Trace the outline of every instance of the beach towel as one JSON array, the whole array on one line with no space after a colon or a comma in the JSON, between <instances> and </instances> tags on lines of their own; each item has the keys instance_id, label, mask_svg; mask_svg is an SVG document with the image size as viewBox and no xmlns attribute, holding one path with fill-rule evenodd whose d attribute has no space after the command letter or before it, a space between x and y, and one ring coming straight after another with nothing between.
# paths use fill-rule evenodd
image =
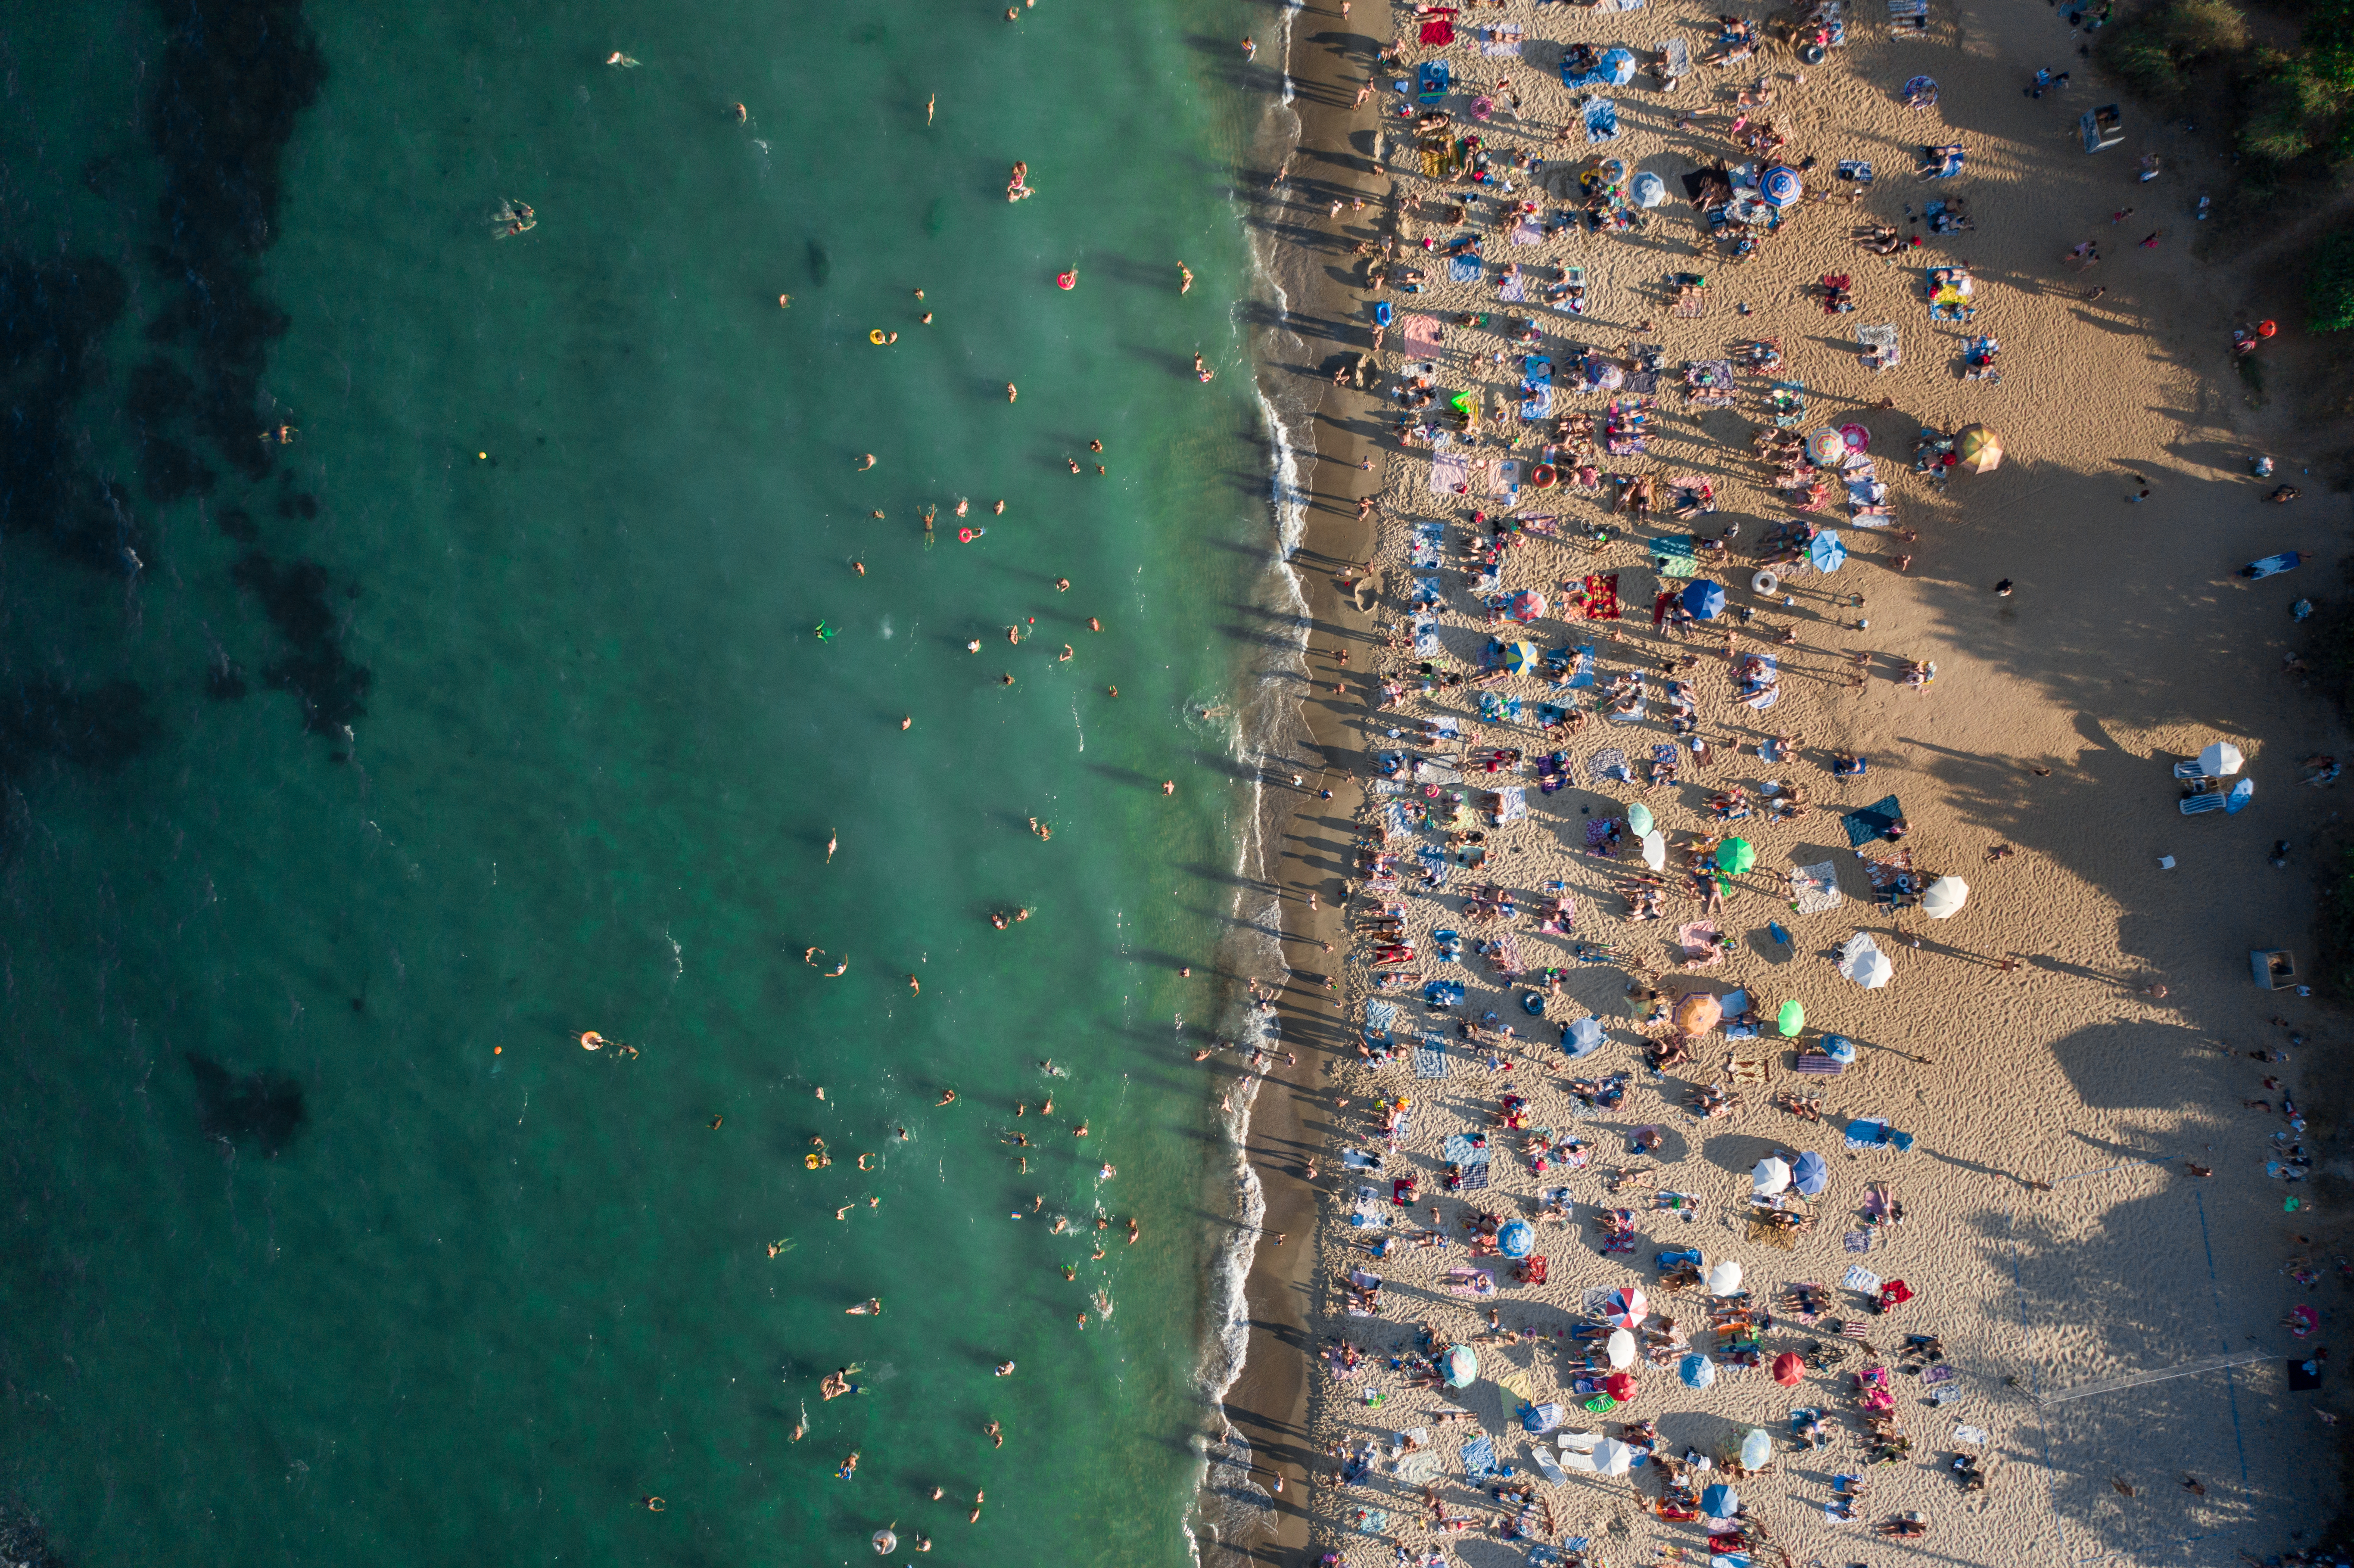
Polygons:
<instances>
[{"instance_id":1,"label":"beach towel","mask_svg":"<svg viewBox=\"0 0 2354 1568\"><path fill-rule=\"evenodd\" d=\"M1442 325L1436 318L1420 314L1412 314L1405 317L1401 324L1401 336L1404 346L1409 356L1437 355L1442 344Z\"/></svg>"},{"instance_id":2,"label":"beach towel","mask_svg":"<svg viewBox=\"0 0 2354 1568\"><path fill-rule=\"evenodd\" d=\"M1893 1148L1901 1152L1909 1150L1914 1140L1912 1135L1898 1131L1883 1119L1875 1118L1859 1118L1850 1121L1843 1133L1848 1149L1859 1151L1884 1148Z\"/></svg>"},{"instance_id":3,"label":"beach towel","mask_svg":"<svg viewBox=\"0 0 2354 1568\"><path fill-rule=\"evenodd\" d=\"M1479 53L1490 58L1513 58L1519 55L1525 41L1525 32L1517 25L1507 25L1485 26L1479 29Z\"/></svg>"},{"instance_id":4,"label":"beach towel","mask_svg":"<svg viewBox=\"0 0 2354 1568\"><path fill-rule=\"evenodd\" d=\"M1434 575L1412 578L1412 608L1416 610L1434 609L1442 604L1444 596L1441 579Z\"/></svg>"},{"instance_id":5,"label":"beach towel","mask_svg":"<svg viewBox=\"0 0 2354 1568\"><path fill-rule=\"evenodd\" d=\"M1596 650L1594 645L1581 645L1575 650L1567 683L1570 689L1592 688L1596 683Z\"/></svg>"},{"instance_id":6,"label":"beach towel","mask_svg":"<svg viewBox=\"0 0 2354 1568\"><path fill-rule=\"evenodd\" d=\"M1460 1451L1468 1480L1477 1483L1496 1472L1496 1461L1493 1439L1484 1435L1462 1446Z\"/></svg>"},{"instance_id":7,"label":"beach towel","mask_svg":"<svg viewBox=\"0 0 2354 1568\"><path fill-rule=\"evenodd\" d=\"M1873 179L1872 164L1867 160L1844 159L1838 162L1835 172L1838 179L1853 181L1861 185L1869 185Z\"/></svg>"},{"instance_id":8,"label":"beach towel","mask_svg":"<svg viewBox=\"0 0 2354 1568\"><path fill-rule=\"evenodd\" d=\"M1443 1079L1447 1075L1448 1068L1447 1055L1444 1049L1424 1045L1414 1050L1414 1075L1419 1079Z\"/></svg>"},{"instance_id":9,"label":"beach towel","mask_svg":"<svg viewBox=\"0 0 2354 1568\"><path fill-rule=\"evenodd\" d=\"M1847 1288L1876 1297L1882 1283L1882 1278L1861 1266L1858 1265L1850 1266L1842 1278L1842 1284Z\"/></svg>"},{"instance_id":10,"label":"beach towel","mask_svg":"<svg viewBox=\"0 0 2354 1568\"><path fill-rule=\"evenodd\" d=\"M1886 836L1903 812L1896 796L1891 795L1873 804L1846 814L1841 819L1851 848L1860 849L1866 844Z\"/></svg>"},{"instance_id":11,"label":"beach towel","mask_svg":"<svg viewBox=\"0 0 2354 1568\"><path fill-rule=\"evenodd\" d=\"M1415 531L1410 547L1410 566L1419 568L1437 568L1441 564L1440 554L1444 541L1444 524L1433 522L1419 525Z\"/></svg>"},{"instance_id":12,"label":"beach towel","mask_svg":"<svg viewBox=\"0 0 2354 1568\"><path fill-rule=\"evenodd\" d=\"M1616 620L1622 618L1618 597L1619 577L1617 573L1586 575L1583 585L1585 599L1584 618L1589 620Z\"/></svg>"},{"instance_id":13,"label":"beach towel","mask_svg":"<svg viewBox=\"0 0 2354 1568\"><path fill-rule=\"evenodd\" d=\"M1369 1030L1384 1034L1395 1027L1400 1012L1395 1001L1379 999L1368 1000L1366 1010L1366 1025Z\"/></svg>"},{"instance_id":14,"label":"beach towel","mask_svg":"<svg viewBox=\"0 0 2354 1568\"><path fill-rule=\"evenodd\" d=\"M1511 240L1514 245L1532 246L1539 244L1545 238L1542 220L1534 215L1524 216L1511 232Z\"/></svg>"},{"instance_id":15,"label":"beach towel","mask_svg":"<svg viewBox=\"0 0 2354 1568\"><path fill-rule=\"evenodd\" d=\"M1482 1160L1461 1167L1458 1172L1458 1190L1465 1191L1483 1190L1489 1187L1490 1168L1489 1161Z\"/></svg>"},{"instance_id":16,"label":"beach towel","mask_svg":"<svg viewBox=\"0 0 2354 1568\"><path fill-rule=\"evenodd\" d=\"M1775 425L1779 428L1795 428L1803 423L1806 418L1807 408L1804 383L1796 381L1782 381L1774 384L1769 394L1769 408L1773 415Z\"/></svg>"},{"instance_id":17,"label":"beach towel","mask_svg":"<svg viewBox=\"0 0 2354 1568\"><path fill-rule=\"evenodd\" d=\"M1866 1253L1872 1248L1873 1233L1868 1230L1848 1231L1843 1234L1843 1245L1846 1251L1851 1253Z\"/></svg>"},{"instance_id":18,"label":"beach towel","mask_svg":"<svg viewBox=\"0 0 2354 1568\"><path fill-rule=\"evenodd\" d=\"M1715 939L1721 937L1721 928L1715 921L1697 921L1679 926L1676 929L1676 940L1681 960L1707 959L1707 968L1723 962L1723 949L1713 945Z\"/></svg>"},{"instance_id":19,"label":"beach towel","mask_svg":"<svg viewBox=\"0 0 2354 1568\"><path fill-rule=\"evenodd\" d=\"M1417 656L1427 658L1444 653L1444 647L1438 633L1438 624L1434 619L1418 616L1412 623L1414 650Z\"/></svg>"},{"instance_id":20,"label":"beach towel","mask_svg":"<svg viewBox=\"0 0 2354 1568\"><path fill-rule=\"evenodd\" d=\"M1475 283L1480 280L1483 265L1482 259L1476 251L1456 254L1448 259L1449 278L1452 281Z\"/></svg>"},{"instance_id":21,"label":"beach towel","mask_svg":"<svg viewBox=\"0 0 2354 1568\"><path fill-rule=\"evenodd\" d=\"M1731 361L1720 359L1687 363L1684 376L1688 404L1712 407L1730 405L1735 394L1734 366Z\"/></svg>"},{"instance_id":22,"label":"beach towel","mask_svg":"<svg viewBox=\"0 0 2354 1568\"><path fill-rule=\"evenodd\" d=\"M2296 569L2301 560L2301 553L2293 551L2264 557L2241 569L2239 575L2245 578L2257 579Z\"/></svg>"},{"instance_id":23,"label":"beach towel","mask_svg":"<svg viewBox=\"0 0 2354 1568\"><path fill-rule=\"evenodd\" d=\"M1589 143L1601 143L1617 139L1620 134L1616 102L1606 99L1595 99L1585 104L1582 116Z\"/></svg>"},{"instance_id":24,"label":"beach towel","mask_svg":"<svg viewBox=\"0 0 2354 1568\"><path fill-rule=\"evenodd\" d=\"M1820 914L1837 906L1843 897L1837 885L1836 863L1829 862L1797 868L1790 873L1789 878L1795 909L1801 914Z\"/></svg>"},{"instance_id":25,"label":"beach towel","mask_svg":"<svg viewBox=\"0 0 2354 1568\"><path fill-rule=\"evenodd\" d=\"M1664 536L1653 541L1650 546L1653 569L1663 578L1694 577L1698 570L1694 537L1689 535Z\"/></svg>"},{"instance_id":26,"label":"beach towel","mask_svg":"<svg viewBox=\"0 0 2354 1568\"><path fill-rule=\"evenodd\" d=\"M1508 498L1517 493L1522 476L1522 463L1517 460L1500 459L1492 461L1484 467L1484 493Z\"/></svg>"},{"instance_id":27,"label":"beach towel","mask_svg":"<svg viewBox=\"0 0 2354 1568\"><path fill-rule=\"evenodd\" d=\"M1778 699L1778 657L1768 654L1755 655L1767 672L1761 682L1761 689L1741 700L1755 710L1762 711L1773 705Z\"/></svg>"},{"instance_id":28,"label":"beach towel","mask_svg":"<svg viewBox=\"0 0 2354 1568\"><path fill-rule=\"evenodd\" d=\"M1433 494L1452 494L1468 488L1469 459L1467 454L1459 452L1442 452L1433 457L1428 487Z\"/></svg>"},{"instance_id":29,"label":"beach towel","mask_svg":"<svg viewBox=\"0 0 2354 1568\"><path fill-rule=\"evenodd\" d=\"M1386 1226L1387 1219L1381 1207L1375 1188L1369 1184L1359 1186L1351 1214L1351 1224L1356 1228L1378 1228Z\"/></svg>"},{"instance_id":30,"label":"beach towel","mask_svg":"<svg viewBox=\"0 0 2354 1568\"><path fill-rule=\"evenodd\" d=\"M1612 781L1631 782L1626 752L1613 746L1597 750L1588 761L1589 775L1598 783ZM1607 821L1598 822L1606 835ZM1589 843L1596 842L1589 838Z\"/></svg>"},{"instance_id":31,"label":"beach towel","mask_svg":"<svg viewBox=\"0 0 2354 1568\"><path fill-rule=\"evenodd\" d=\"M1464 1133L1449 1134L1443 1144L1444 1157L1447 1162L1460 1165L1484 1161L1491 1158L1491 1150Z\"/></svg>"}]
</instances>

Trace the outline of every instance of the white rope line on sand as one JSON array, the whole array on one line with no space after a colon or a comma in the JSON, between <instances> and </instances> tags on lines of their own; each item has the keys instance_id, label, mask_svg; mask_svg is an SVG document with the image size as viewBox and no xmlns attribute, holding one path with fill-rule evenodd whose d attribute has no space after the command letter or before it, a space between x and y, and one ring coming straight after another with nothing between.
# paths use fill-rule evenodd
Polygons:
<instances>
[{"instance_id":1,"label":"white rope line on sand","mask_svg":"<svg viewBox=\"0 0 2354 1568\"><path fill-rule=\"evenodd\" d=\"M2259 1351L2209 1358L2171 1367L2141 1372L2118 1378L2084 1384L2037 1396L2038 1405L2046 1405L2110 1393L2134 1386L2186 1376L2196 1375L2236 1366L2274 1359L2274 1352Z\"/></svg>"}]
</instances>

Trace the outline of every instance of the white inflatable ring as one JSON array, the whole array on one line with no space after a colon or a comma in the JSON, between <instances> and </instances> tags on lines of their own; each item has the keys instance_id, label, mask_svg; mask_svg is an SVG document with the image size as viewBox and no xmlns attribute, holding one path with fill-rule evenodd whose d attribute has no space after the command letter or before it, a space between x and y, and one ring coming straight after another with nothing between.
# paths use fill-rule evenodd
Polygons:
<instances>
[{"instance_id":1,"label":"white inflatable ring","mask_svg":"<svg viewBox=\"0 0 2354 1568\"><path fill-rule=\"evenodd\" d=\"M1770 570L1760 570L1754 576L1750 586L1754 591L1761 595L1771 595L1777 591L1780 586L1778 577Z\"/></svg>"}]
</instances>

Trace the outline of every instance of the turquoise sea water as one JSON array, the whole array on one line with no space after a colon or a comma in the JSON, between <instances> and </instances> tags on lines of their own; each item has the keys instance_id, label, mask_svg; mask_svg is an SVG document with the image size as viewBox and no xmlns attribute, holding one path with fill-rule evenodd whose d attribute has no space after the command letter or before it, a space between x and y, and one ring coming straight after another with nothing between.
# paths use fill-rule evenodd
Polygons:
<instances>
[{"instance_id":1,"label":"turquoise sea water","mask_svg":"<svg viewBox=\"0 0 2354 1568\"><path fill-rule=\"evenodd\" d=\"M983 5L326 5L241 0L198 15L145 5L16 11L0 164L9 235L5 778L5 1231L0 1501L81 1563L849 1562L896 1522L902 1562L1178 1562L1193 1486L1220 1128L1187 1047L1207 1036L1251 792L1230 703L1260 660L1270 532L1261 428L1232 306L1250 287L1228 174L1256 100L1197 35L1246 30L1214 6L1041 5L1010 26ZM823 1404L819 1375L850 1363L864 1392ZM492 215L526 202L536 227L498 238ZM1039 196L1001 196L1017 158Z\"/></svg>"}]
</instances>

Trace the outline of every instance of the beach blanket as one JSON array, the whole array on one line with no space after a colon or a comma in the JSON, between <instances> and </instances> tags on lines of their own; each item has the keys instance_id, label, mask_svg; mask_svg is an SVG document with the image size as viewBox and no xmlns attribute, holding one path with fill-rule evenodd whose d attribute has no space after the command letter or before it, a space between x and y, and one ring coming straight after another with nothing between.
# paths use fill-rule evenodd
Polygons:
<instances>
[{"instance_id":1,"label":"beach blanket","mask_svg":"<svg viewBox=\"0 0 2354 1568\"><path fill-rule=\"evenodd\" d=\"M1414 1075L1419 1079L1444 1079L1448 1074L1447 1054L1444 1049L1425 1045L1414 1049Z\"/></svg>"},{"instance_id":2,"label":"beach blanket","mask_svg":"<svg viewBox=\"0 0 2354 1568\"><path fill-rule=\"evenodd\" d=\"M1532 246L1542 243L1544 238L1543 227L1540 218L1532 214L1522 217L1511 232L1511 243L1523 246Z\"/></svg>"},{"instance_id":3,"label":"beach blanket","mask_svg":"<svg viewBox=\"0 0 2354 1568\"><path fill-rule=\"evenodd\" d=\"M1694 537L1689 535L1664 536L1653 541L1650 546L1653 569L1663 578L1694 577L1698 570Z\"/></svg>"},{"instance_id":4,"label":"beach blanket","mask_svg":"<svg viewBox=\"0 0 2354 1568\"><path fill-rule=\"evenodd\" d=\"M1843 1232L1843 1246L1846 1251L1851 1253L1867 1253L1872 1245L1873 1233L1867 1230Z\"/></svg>"},{"instance_id":5,"label":"beach blanket","mask_svg":"<svg viewBox=\"0 0 2354 1568\"><path fill-rule=\"evenodd\" d=\"M2275 555L2260 559L2241 569L2239 576L2252 579L2257 579L2296 569L2302 557L2301 553L2293 551Z\"/></svg>"},{"instance_id":6,"label":"beach blanket","mask_svg":"<svg viewBox=\"0 0 2354 1568\"><path fill-rule=\"evenodd\" d=\"M1882 1277L1860 1265L1851 1266L1842 1277L1842 1284L1846 1288L1876 1297L1882 1284Z\"/></svg>"},{"instance_id":7,"label":"beach blanket","mask_svg":"<svg viewBox=\"0 0 2354 1568\"><path fill-rule=\"evenodd\" d=\"M1421 314L1411 314L1405 317L1401 324L1401 336L1404 346L1410 356L1436 355L1441 347L1443 328L1436 318Z\"/></svg>"},{"instance_id":8,"label":"beach blanket","mask_svg":"<svg viewBox=\"0 0 2354 1568\"><path fill-rule=\"evenodd\" d=\"M1620 133L1617 109L1614 101L1606 99L1595 99L1585 104L1582 116L1589 143L1601 143L1617 139Z\"/></svg>"},{"instance_id":9,"label":"beach blanket","mask_svg":"<svg viewBox=\"0 0 2354 1568\"><path fill-rule=\"evenodd\" d=\"M1490 460L1482 469L1483 493L1507 498L1515 495L1520 485L1522 475L1522 464L1517 459Z\"/></svg>"},{"instance_id":10,"label":"beach blanket","mask_svg":"<svg viewBox=\"0 0 2354 1568\"><path fill-rule=\"evenodd\" d=\"M1368 1000L1366 1007L1366 1027L1373 1032L1385 1033L1395 1027L1400 1011L1395 1002L1381 999Z\"/></svg>"},{"instance_id":11,"label":"beach blanket","mask_svg":"<svg viewBox=\"0 0 2354 1568\"><path fill-rule=\"evenodd\" d=\"M1910 851L1901 851L1895 855L1886 859L1865 858L1865 868L1868 879L1876 891L1882 893L1909 893L1914 891Z\"/></svg>"},{"instance_id":12,"label":"beach blanket","mask_svg":"<svg viewBox=\"0 0 2354 1568\"><path fill-rule=\"evenodd\" d=\"M1476 1483L1496 1473L1496 1458L1493 1438L1484 1435L1462 1446L1460 1451L1468 1479Z\"/></svg>"},{"instance_id":13,"label":"beach blanket","mask_svg":"<svg viewBox=\"0 0 2354 1568\"><path fill-rule=\"evenodd\" d=\"M1413 622L1413 648L1417 656L1427 658L1444 653L1444 646L1438 633L1438 624L1436 620L1426 617L1416 617Z\"/></svg>"},{"instance_id":14,"label":"beach blanket","mask_svg":"<svg viewBox=\"0 0 2354 1568\"><path fill-rule=\"evenodd\" d=\"M1796 380L1774 383L1769 395L1769 408L1773 415L1775 425L1779 428L1795 428L1804 422L1807 410L1804 384Z\"/></svg>"},{"instance_id":15,"label":"beach blanket","mask_svg":"<svg viewBox=\"0 0 2354 1568\"><path fill-rule=\"evenodd\" d=\"M1590 574L1583 580L1585 598L1584 618L1590 620L1616 620L1621 618L1618 592L1619 578L1617 573Z\"/></svg>"},{"instance_id":16,"label":"beach blanket","mask_svg":"<svg viewBox=\"0 0 2354 1568\"><path fill-rule=\"evenodd\" d=\"M1698 921L1679 926L1676 929L1676 940L1681 960L1707 959L1706 967L1714 967L1723 961L1723 950L1713 944L1721 936L1721 928L1715 921Z\"/></svg>"},{"instance_id":17,"label":"beach blanket","mask_svg":"<svg viewBox=\"0 0 2354 1568\"><path fill-rule=\"evenodd\" d=\"M1709 407L1730 405L1735 394L1734 373L1732 361L1720 359L1688 363L1683 373L1688 404Z\"/></svg>"},{"instance_id":18,"label":"beach blanket","mask_svg":"<svg viewBox=\"0 0 2354 1568\"><path fill-rule=\"evenodd\" d=\"M1525 287L1527 280L1525 274L1517 271L1500 277L1497 285L1497 299L1503 302L1522 302L1525 301Z\"/></svg>"},{"instance_id":19,"label":"beach blanket","mask_svg":"<svg viewBox=\"0 0 2354 1568\"><path fill-rule=\"evenodd\" d=\"M1440 566L1445 530L1443 523L1431 522L1421 524L1416 528L1410 546L1410 566L1418 568L1436 568Z\"/></svg>"},{"instance_id":20,"label":"beach blanket","mask_svg":"<svg viewBox=\"0 0 2354 1568\"><path fill-rule=\"evenodd\" d=\"M1592 688L1596 683L1596 651L1594 645L1582 645L1575 649L1567 684L1570 689Z\"/></svg>"},{"instance_id":21,"label":"beach blanket","mask_svg":"<svg viewBox=\"0 0 2354 1568\"><path fill-rule=\"evenodd\" d=\"M1837 884L1836 863L1828 862L1795 869L1789 876L1795 910L1801 914L1820 914L1837 906L1843 899Z\"/></svg>"},{"instance_id":22,"label":"beach blanket","mask_svg":"<svg viewBox=\"0 0 2354 1568\"><path fill-rule=\"evenodd\" d=\"M1375 1188L1369 1184L1359 1186L1351 1213L1351 1224L1356 1228L1378 1228L1387 1226L1387 1218L1381 1206Z\"/></svg>"},{"instance_id":23,"label":"beach blanket","mask_svg":"<svg viewBox=\"0 0 2354 1568\"><path fill-rule=\"evenodd\" d=\"M1849 1121L1844 1133L1846 1145L1850 1150L1861 1150L1893 1147L1901 1152L1909 1150L1914 1140L1912 1135L1896 1130L1884 1119L1874 1118L1861 1118Z\"/></svg>"},{"instance_id":24,"label":"beach blanket","mask_svg":"<svg viewBox=\"0 0 2354 1568\"><path fill-rule=\"evenodd\" d=\"M1759 689L1741 700L1758 712L1769 707L1778 699L1778 657L1768 654L1756 655L1766 672L1759 683Z\"/></svg>"},{"instance_id":25,"label":"beach blanket","mask_svg":"<svg viewBox=\"0 0 2354 1568\"><path fill-rule=\"evenodd\" d=\"M1448 259L1449 279L1457 282L1478 282L1482 275L1483 260L1476 251L1455 254Z\"/></svg>"},{"instance_id":26,"label":"beach blanket","mask_svg":"<svg viewBox=\"0 0 2354 1568\"><path fill-rule=\"evenodd\" d=\"M1596 782L1630 781L1627 755L1622 749L1614 747L1598 749L1587 763L1590 775ZM1600 822L1606 835L1607 821Z\"/></svg>"},{"instance_id":27,"label":"beach blanket","mask_svg":"<svg viewBox=\"0 0 2354 1568\"><path fill-rule=\"evenodd\" d=\"M1411 607L1416 610L1435 609L1442 604L1444 597L1441 579L1435 576L1425 576L1412 578Z\"/></svg>"},{"instance_id":28,"label":"beach blanket","mask_svg":"<svg viewBox=\"0 0 2354 1568\"><path fill-rule=\"evenodd\" d=\"M1532 355L1524 360L1521 408L1522 418L1536 419L1551 417L1553 387L1550 358Z\"/></svg>"},{"instance_id":29,"label":"beach blanket","mask_svg":"<svg viewBox=\"0 0 2354 1568\"><path fill-rule=\"evenodd\" d=\"M1519 55L1525 41L1525 31L1515 23L1498 26L1482 26L1479 30L1479 53L1490 58L1513 58Z\"/></svg>"},{"instance_id":30,"label":"beach blanket","mask_svg":"<svg viewBox=\"0 0 2354 1568\"><path fill-rule=\"evenodd\" d=\"M1443 1144L1444 1157L1447 1163L1461 1165L1486 1161L1491 1158L1491 1150L1464 1133L1449 1134Z\"/></svg>"},{"instance_id":31,"label":"beach blanket","mask_svg":"<svg viewBox=\"0 0 2354 1568\"><path fill-rule=\"evenodd\" d=\"M1428 487L1432 493L1452 494L1468 488L1469 459L1467 454L1459 452L1441 452L1433 457Z\"/></svg>"},{"instance_id":32,"label":"beach blanket","mask_svg":"<svg viewBox=\"0 0 2354 1568\"><path fill-rule=\"evenodd\" d=\"M1475 1298L1493 1298L1499 1291L1492 1273L1487 1269L1458 1266L1448 1271L1444 1286L1449 1293Z\"/></svg>"},{"instance_id":33,"label":"beach blanket","mask_svg":"<svg viewBox=\"0 0 2354 1568\"><path fill-rule=\"evenodd\" d=\"M1896 796L1891 795L1873 804L1845 814L1841 819L1851 848L1860 849L1866 844L1886 836L1903 812Z\"/></svg>"}]
</instances>

